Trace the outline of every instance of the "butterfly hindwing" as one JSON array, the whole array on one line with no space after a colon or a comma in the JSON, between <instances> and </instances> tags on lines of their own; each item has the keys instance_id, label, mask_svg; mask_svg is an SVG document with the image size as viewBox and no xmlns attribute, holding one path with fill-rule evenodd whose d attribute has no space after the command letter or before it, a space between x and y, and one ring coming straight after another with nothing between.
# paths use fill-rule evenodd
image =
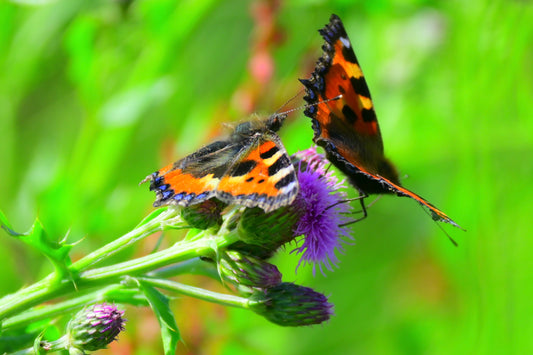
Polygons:
<instances>
[{"instance_id":1,"label":"butterfly hindwing","mask_svg":"<svg viewBox=\"0 0 533 355\"><path fill-rule=\"evenodd\" d=\"M259 207L267 212L292 203L298 192L298 184L295 171L290 159L278 136L272 132L256 135L239 156L221 180L217 188L217 197L226 202L239 204L249 207Z\"/></svg>"},{"instance_id":2,"label":"butterfly hindwing","mask_svg":"<svg viewBox=\"0 0 533 355\"><path fill-rule=\"evenodd\" d=\"M319 59L309 80L301 80L306 90L305 99L309 105L304 113L313 120L314 141L325 149L327 158L345 174L362 195L372 194L393 193L399 196L406 196L414 199L429 210L434 220L450 223L455 226L460 227L445 214L420 196L401 186L396 168L384 155L383 143L379 127L369 89L342 22L338 16L332 15L328 24L319 31L325 41L323 47L324 53Z\"/></svg>"}]
</instances>

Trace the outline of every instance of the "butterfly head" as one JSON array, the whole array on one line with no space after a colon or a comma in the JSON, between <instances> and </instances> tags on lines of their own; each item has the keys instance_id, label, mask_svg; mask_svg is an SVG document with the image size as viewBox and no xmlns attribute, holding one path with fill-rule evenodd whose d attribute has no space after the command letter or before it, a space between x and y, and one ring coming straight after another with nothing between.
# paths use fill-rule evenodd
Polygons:
<instances>
[{"instance_id":1,"label":"butterfly head","mask_svg":"<svg viewBox=\"0 0 533 355\"><path fill-rule=\"evenodd\" d=\"M281 126L286 118L287 117L287 113L275 113L269 117L266 122L266 127L270 130L276 132L281 128Z\"/></svg>"},{"instance_id":2,"label":"butterfly head","mask_svg":"<svg viewBox=\"0 0 533 355\"><path fill-rule=\"evenodd\" d=\"M244 137L248 137L252 136L256 133L264 133L268 130L276 132L280 129L283 122L287 116L286 112L281 114L277 113L270 116L270 117L265 120L257 119L240 123L234 128L233 135L234 138Z\"/></svg>"}]
</instances>

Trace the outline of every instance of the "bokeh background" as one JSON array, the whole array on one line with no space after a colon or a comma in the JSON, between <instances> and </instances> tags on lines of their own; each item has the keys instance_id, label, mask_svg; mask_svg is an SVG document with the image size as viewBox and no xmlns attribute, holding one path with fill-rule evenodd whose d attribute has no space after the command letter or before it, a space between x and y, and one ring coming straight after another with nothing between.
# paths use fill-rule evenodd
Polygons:
<instances>
[{"instance_id":1,"label":"bokeh background","mask_svg":"<svg viewBox=\"0 0 533 355\"><path fill-rule=\"evenodd\" d=\"M334 12L343 19L372 92L388 156L398 165L406 186L430 200L468 230L442 227L460 243L456 248L414 201L386 195L370 208L368 219L353 225L354 244L347 247L337 270L313 277L311 268L295 269L299 259L287 249L274 258L288 280L325 292L335 306L335 316L325 325L303 328L281 328L251 313L184 298L172 302L184 341L179 348L179 354L524 354L533 352L533 28L533 6L531 1L448 0L306 1L129 0L67 1L26 0L0 3L0 207L18 230L24 231L38 215L50 235L75 241L84 238L74 251L75 259L128 231L152 210L153 194L138 183L148 174L209 142L224 131L223 123L247 119L253 112L265 114L302 104L302 87L296 79L309 77L323 42L317 32ZM0 233L0 293L6 295L52 271L42 256ZM148 309L128 308L127 332L105 354L159 354L162 350L157 322ZM300 111L293 113L280 134L290 153L310 147L312 132L309 120ZM120 257L138 256L150 251L157 240L156 236ZM186 282L220 290L215 282L190 277Z\"/></svg>"}]
</instances>

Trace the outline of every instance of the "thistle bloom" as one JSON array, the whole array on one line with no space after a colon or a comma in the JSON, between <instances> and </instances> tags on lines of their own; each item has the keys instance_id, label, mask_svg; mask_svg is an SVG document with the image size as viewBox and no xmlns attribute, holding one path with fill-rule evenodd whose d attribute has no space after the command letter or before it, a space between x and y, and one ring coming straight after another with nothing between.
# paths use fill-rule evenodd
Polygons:
<instances>
[{"instance_id":1,"label":"thistle bloom","mask_svg":"<svg viewBox=\"0 0 533 355\"><path fill-rule=\"evenodd\" d=\"M107 345L116 339L118 335L124 328L125 320L123 318L124 311L118 310L116 306L103 303L94 305L84 309L77 313L68 325L68 336L70 347L70 352L75 354L87 351L94 351L106 348Z\"/></svg>"},{"instance_id":2,"label":"thistle bloom","mask_svg":"<svg viewBox=\"0 0 533 355\"><path fill-rule=\"evenodd\" d=\"M346 194L340 190L344 187L343 181L339 181L332 173L325 170L326 161L323 156L317 153L314 147L294 155L298 161L295 163L300 189L295 201L290 205L265 214L260 208L246 209L242 215L239 223L240 241L232 246L231 249L242 251L260 258L268 258L281 246L303 235L303 243L292 252L301 253L301 259L299 264L313 263L313 274L317 265L324 275L323 265L330 272L338 262L336 251L342 252L345 239L352 239L349 228L345 225L352 220L347 216L351 211L351 206L346 201Z\"/></svg>"},{"instance_id":3,"label":"thistle bloom","mask_svg":"<svg viewBox=\"0 0 533 355\"><path fill-rule=\"evenodd\" d=\"M298 170L298 179L300 186L300 192L293 205L303 212L295 226L294 231L295 236L304 235L303 243L292 252L302 253L300 263L313 263L313 274L316 270L316 264L324 275L323 265L330 271L339 261L335 253L336 250L342 253L343 249L344 238L352 239L349 228L343 225L351 220L346 216L351 210L351 206L344 202L346 196L344 192L339 191L343 186L344 181L339 181L332 173L325 170L326 159L317 153L314 147L297 154L301 159Z\"/></svg>"}]
</instances>

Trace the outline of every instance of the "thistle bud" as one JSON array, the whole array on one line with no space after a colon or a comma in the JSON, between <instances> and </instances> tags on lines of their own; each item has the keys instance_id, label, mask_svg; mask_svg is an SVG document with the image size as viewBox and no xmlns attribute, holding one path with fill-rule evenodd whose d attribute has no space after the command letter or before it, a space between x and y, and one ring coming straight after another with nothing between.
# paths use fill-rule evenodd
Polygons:
<instances>
[{"instance_id":1,"label":"thistle bud","mask_svg":"<svg viewBox=\"0 0 533 355\"><path fill-rule=\"evenodd\" d=\"M234 251L227 251L223 253L219 263L219 270L221 275L227 280L238 286L243 286L257 288L268 288L280 284L282 276L276 266L268 263L258 258Z\"/></svg>"},{"instance_id":2,"label":"thistle bud","mask_svg":"<svg viewBox=\"0 0 533 355\"><path fill-rule=\"evenodd\" d=\"M182 209L181 214L182 218L193 228L204 230L222 223L221 213L226 205L223 203L215 199L210 199L198 204L187 207Z\"/></svg>"},{"instance_id":3,"label":"thistle bud","mask_svg":"<svg viewBox=\"0 0 533 355\"><path fill-rule=\"evenodd\" d=\"M82 353L86 351L94 351L106 348L106 346L116 339L119 333L124 329L125 319L123 319L124 312L117 309L115 305L109 305L105 304L98 304L85 308L76 314L67 327L68 332L69 350L71 354Z\"/></svg>"},{"instance_id":4,"label":"thistle bud","mask_svg":"<svg viewBox=\"0 0 533 355\"><path fill-rule=\"evenodd\" d=\"M286 206L265 214L261 208L249 208L244 211L240 219L238 227L240 241L245 244L237 243L233 249L246 251L260 258L268 258L274 254L279 247L291 241L295 238L294 229L300 217L301 211L290 206Z\"/></svg>"},{"instance_id":5,"label":"thistle bud","mask_svg":"<svg viewBox=\"0 0 533 355\"><path fill-rule=\"evenodd\" d=\"M333 305L327 302L327 297L307 287L296 285L292 283L282 283L274 287L265 290L257 291L250 298L251 302L250 307L253 311L263 316L270 321L276 324L284 326L303 326L307 325L318 324L328 320L332 314L332 309Z\"/></svg>"}]
</instances>

